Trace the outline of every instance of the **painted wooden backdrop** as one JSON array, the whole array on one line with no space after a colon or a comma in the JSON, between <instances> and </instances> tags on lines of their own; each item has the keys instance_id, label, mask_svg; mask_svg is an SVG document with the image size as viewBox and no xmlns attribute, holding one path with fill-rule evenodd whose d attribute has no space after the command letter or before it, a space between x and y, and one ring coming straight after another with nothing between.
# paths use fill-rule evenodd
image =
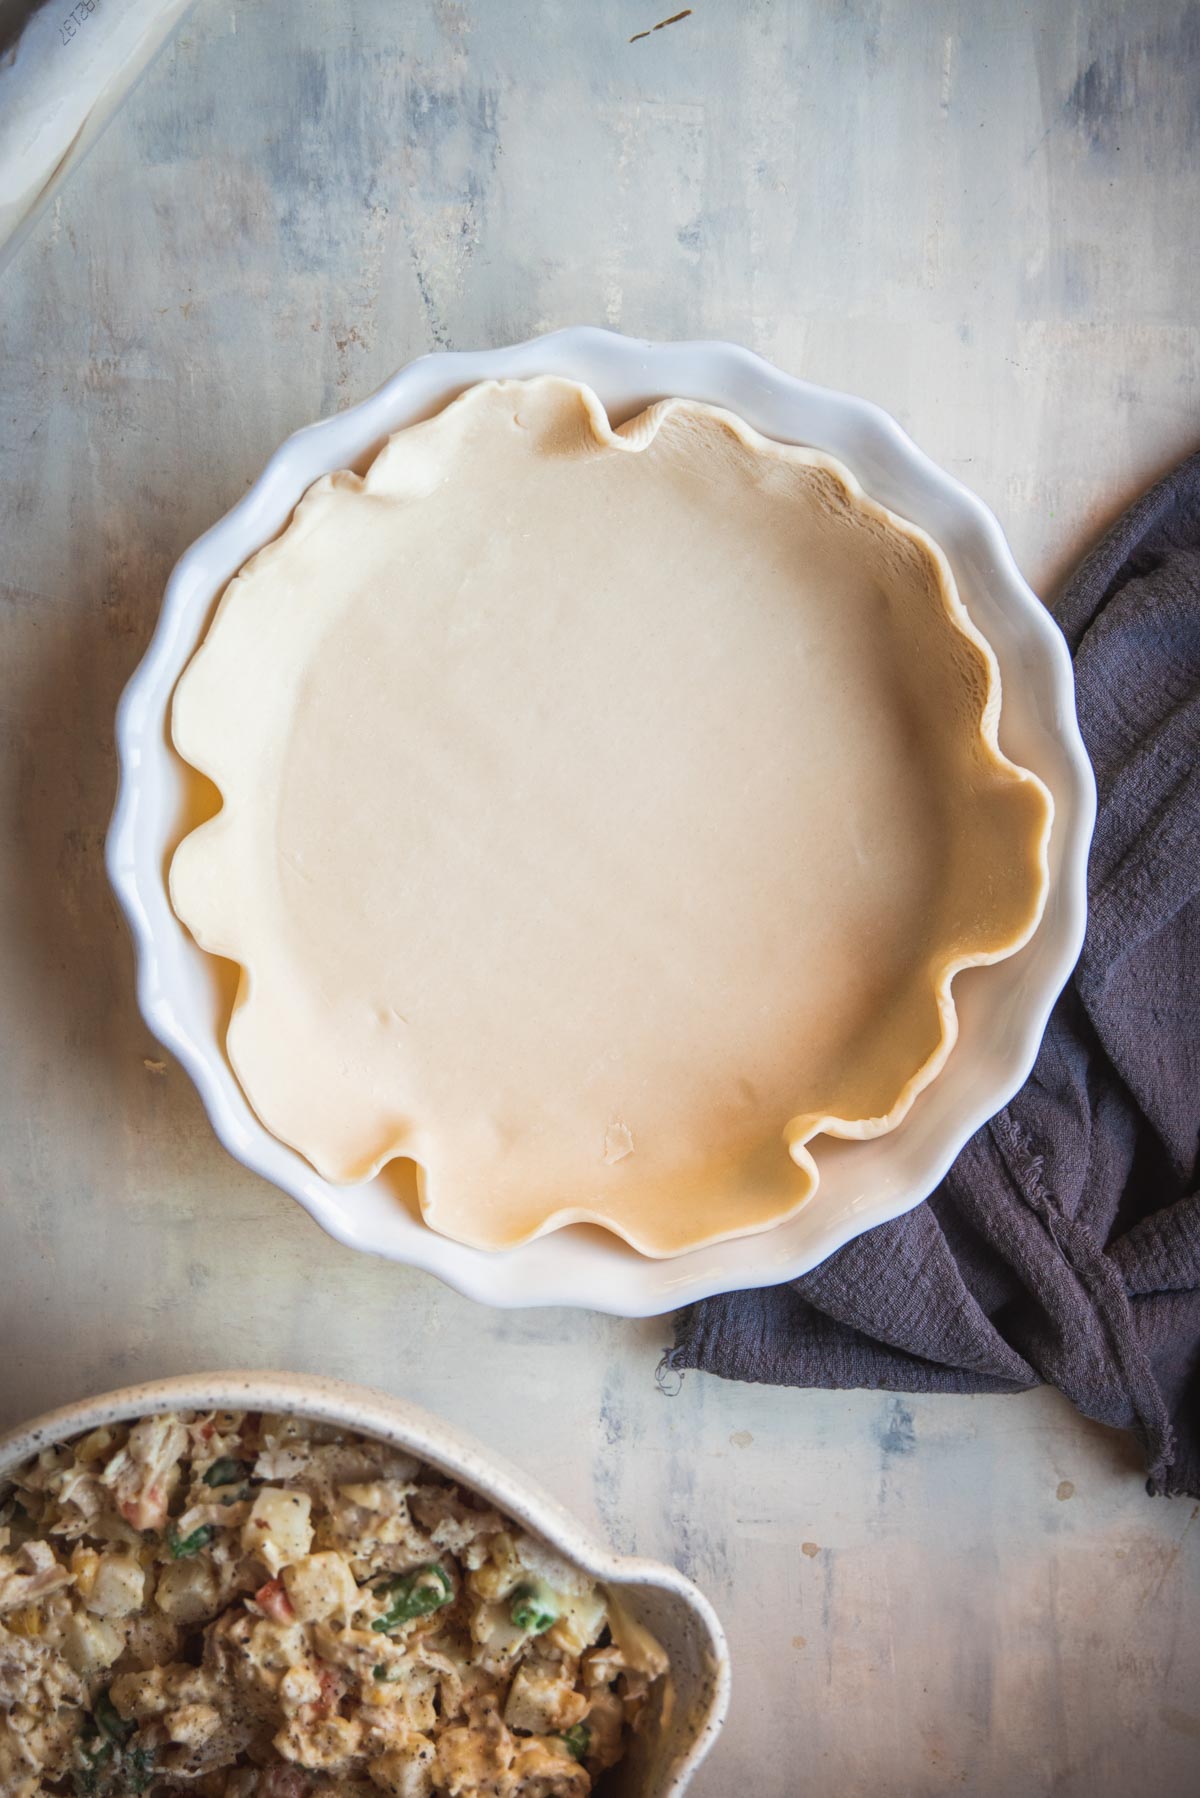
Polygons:
<instances>
[{"instance_id":1,"label":"painted wooden backdrop","mask_svg":"<svg viewBox=\"0 0 1200 1798\"><path fill-rule=\"evenodd\" d=\"M1166 1798L1200 1789L1200 1507L1146 1499L1129 1446L1078 1419L1055 1397L936 1401L739 1389L693 1376L668 1400L652 1377L668 1328L555 1312L490 1315L420 1277L352 1256L218 1150L186 1080L161 1057L134 1010L129 954L101 873L115 698L149 637L167 570L183 547L238 497L286 432L365 393L427 347L503 343L565 322L604 322L639 335L738 338L792 370L876 398L997 510L1032 581L1047 593L1089 539L1138 488L1200 439L1200 10L1193 0L829 0L697 2L687 19L629 42L662 15L651 0L198 0L182 29L0 282L0 1421L125 1378L218 1363L320 1368L412 1394L521 1460L621 1546L676 1560L706 1588L727 1620L738 1690L724 1744L696 1785L698 1798L943 1794L1114 1798L1144 1784Z\"/></svg>"}]
</instances>

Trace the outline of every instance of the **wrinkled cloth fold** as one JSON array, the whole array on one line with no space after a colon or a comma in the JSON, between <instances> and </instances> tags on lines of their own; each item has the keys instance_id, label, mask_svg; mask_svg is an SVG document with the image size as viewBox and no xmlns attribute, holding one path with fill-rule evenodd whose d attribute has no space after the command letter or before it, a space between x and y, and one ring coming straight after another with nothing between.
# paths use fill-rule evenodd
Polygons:
<instances>
[{"instance_id":1,"label":"wrinkled cloth fold","mask_svg":"<svg viewBox=\"0 0 1200 1798\"><path fill-rule=\"evenodd\" d=\"M1073 654L1080 725L1096 773L1099 808L1088 873L1089 919L1082 957L1051 1018L1032 1075L1015 1099L968 1143L935 1195L907 1215L857 1238L808 1275L785 1286L709 1299L680 1314L667 1364L743 1380L796 1386L1005 1393L1053 1383L1090 1418L1134 1432L1144 1451L1151 1493L1200 1495L1200 578L1200 459L1196 454L1142 497L1091 552L1067 585L1055 612Z\"/></svg>"}]
</instances>

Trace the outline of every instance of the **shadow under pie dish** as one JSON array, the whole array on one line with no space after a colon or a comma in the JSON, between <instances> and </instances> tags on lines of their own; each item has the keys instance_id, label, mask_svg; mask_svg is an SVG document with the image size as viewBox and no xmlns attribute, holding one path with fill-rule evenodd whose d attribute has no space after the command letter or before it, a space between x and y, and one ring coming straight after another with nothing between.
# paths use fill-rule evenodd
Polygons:
<instances>
[{"instance_id":1,"label":"shadow under pie dish","mask_svg":"<svg viewBox=\"0 0 1200 1798\"><path fill-rule=\"evenodd\" d=\"M225 1046L247 1098L266 1127L336 1185L368 1181L397 1157L414 1163L425 1222L473 1248L508 1249L568 1223L601 1224L647 1256L670 1256L777 1225L810 1200L820 1181L820 1138L868 1139L893 1130L943 1065L955 1039L954 975L1011 956L1033 933L1045 902L1051 802L1043 783L998 748L999 672L933 539L870 499L847 469L825 454L768 440L728 411L672 397L614 429L594 392L577 382L548 377L477 384L432 419L394 434L364 474L330 474L305 495L285 531L238 572L174 695L174 746L221 794L220 810L181 842L169 872L173 906L203 949L241 969Z\"/></svg>"},{"instance_id":2,"label":"shadow under pie dish","mask_svg":"<svg viewBox=\"0 0 1200 1798\"><path fill-rule=\"evenodd\" d=\"M521 1476L403 1401L307 1376L214 1374L174 1379L104 1396L47 1416L0 1441L0 1641L6 1680L0 1718L0 1773L11 1798L72 1789L108 1798L130 1791L190 1791L204 1798L318 1798L335 1792L425 1798L488 1792L504 1798L666 1798L682 1792L723 1721L729 1673L720 1629L702 1597L672 1569L608 1554Z\"/></svg>"}]
</instances>

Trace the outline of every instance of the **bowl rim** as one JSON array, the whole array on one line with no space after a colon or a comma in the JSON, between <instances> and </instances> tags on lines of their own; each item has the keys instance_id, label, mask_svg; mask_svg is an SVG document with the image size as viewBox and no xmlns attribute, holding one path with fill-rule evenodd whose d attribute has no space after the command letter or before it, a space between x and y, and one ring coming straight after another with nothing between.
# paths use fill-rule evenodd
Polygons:
<instances>
[{"instance_id":1,"label":"bowl rim","mask_svg":"<svg viewBox=\"0 0 1200 1798\"><path fill-rule=\"evenodd\" d=\"M0 1492L12 1470L41 1450L106 1423L175 1410L237 1409L288 1412L312 1421L337 1423L389 1442L482 1495L596 1580L613 1587L650 1587L678 1598L699 1626L709 1670L707 1702L693 1708L684 1745L666 1770L667 1778L657 1798L680 1798L715 1742L728 1715L732 1676L728 1642L713 1606L695 1584L673 1566L645 1557L619 1555L590 1532L565 1506L512 1463L421 1406L378 1389L329 1377L276 1371L237 1369L168 1376L72 1401L0 1432Z\"/></svg>"},{"instance_id":2,"label":"bowl rim","mask_svg":"<svg viewBox=\"0 0 1200 1798\"><path fill-rule=\"evenodd\" d=\"M654 1316L718 1292L776 1284L801 1276L863 1231L904 1214L934 1190L970 1136L1009 1101L1030 1073L1053 1005L1078 958L1085 929L1087 856L1095 817L1095 783L1075 714L1073 668L1062 632L1023 578L996 518L982 500L932 461L882 407L786 374L749 349L715 340L656 344L585 325L552 332L503 349L432 352L403 366L361 403L289 435L243 498L184 551L169 578L157 626L117 705L118 789L106 845L107 873L134 942L138 1004L148 1027L192 1078L218 1139L235 1158L288 1193L337 1241L430 1271L467 1297L504 1307L565 1303L632 1317ZM475 1250L416 1223L401 1245L381 1244L354 1209L354 1188L333 1188L259 1124L241 1094L215 1030L196 1035L182 1015L155 939L145 884L165 888L161 853L148 869L138 847L140 778L149 756L173 758L166 729L171 695L218 593L249 554L276 535L315 475L297 473L297 463L323 443L323 467L360 462L401 423L415 422L479 379L570 372L571 363L590 367L572 377L587 381L597 360L648 393L703 398L696 385L720 387L714 402L738 410L725 392L741 383L786 405L832 408L957 514L1040 658L1050 688L1064 776L1055 794L1057 950L1047 952L1044 918L1034 939L1046 964L1037 994L1026 1002L1008 1059L926 1161L920 1179L827 1224L816 1245L773 1258L764 1246L760 1266L730 1272L720 1251L746 1243L769 1244L772 1231L662 1259L643 1257L590 1226L573 1226L504 1252ZM173 659L179 665L158 697Z\"/></svg>"}]
</instances>

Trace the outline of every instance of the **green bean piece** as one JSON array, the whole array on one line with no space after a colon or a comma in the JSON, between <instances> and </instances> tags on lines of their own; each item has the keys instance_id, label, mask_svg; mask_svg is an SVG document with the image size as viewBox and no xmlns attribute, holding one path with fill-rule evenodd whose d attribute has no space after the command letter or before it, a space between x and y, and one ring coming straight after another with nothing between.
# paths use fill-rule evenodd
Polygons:
<instances>
[{"instance_id":1,"label":"green bean piece","mask_svg":"<svg viewBox=\"0 0 1200 1798\"><path fill-rule=\"evenodd\" d=\"M153 1749L139 1747L132 1750L129 1759L128 1784L131 1791L136 1794L144 1793L154 1780L154 1756Z\"/></svg>"},{"instance_id":2,"label":"green bean piece","mask_svg":"<svg viewBox=\"0 0 1200 1798\"><path fill-rule=\"evenodd\" d=\"M186 1536L181 1537L174 1528L168 1531L167 1544L170 1555L173 1560L189 1558L199 1553L211 1543L217 1533L215 1524L203 1524Z\"/></svg>"},{"instance_id":3,"label":"green bean piece","mask_svg":"<svg viewBox=\"0 0 1200 1798\"><path fill-rule=\"evenodd\" d=\"M99 1731L111 1743L123 1745L134 1732L136 1726L134 1722L123 1719L113 1703L108 1688L104 1688L98 1696L93 1707L93 1715Z\"/></svg>"},{"instance_id":4,"label":"green bean piece","mask_svg":"<svg viewBox=\"0 0 1200 1798\"><path fill-rule=\"evenodd\" d=\"M585 1724L581 1723L561 1732L561 1739L572 1758L582 1764L590 1751L591 1737L591 1729Z\"/></svg>"},{"instance_id":5,"label":"green bean piece","mask_svg":"<svg viewBox=\"0 0 1200 1798\"><path fill-rule=\"evenodd\" d=\"M202 1477L203 1483L210 1487L220 1487L243 1481L248 1477L250 1470L247 1463L225 1456L213 1462Z\"/></svg>"},{"instance_id":6,"label":"green bean piece","mask_svg":"<svg viewBox=\"0 0 1200 1798\"><path fill-rule=\"evenodd\" d=\"M533 1635L539 1635L550 1629L558 1619L558 1611L543 1595L538 1586L533 1584L523 1584L516 1589L510 1614L514 1626Z\"/></svg>"},{"instance_id":7,"label":"green bean piece","mask_svg":"<svg viewBox=\"0 0 1200 1798\"><path fill-rule=\"evenodd\" d=\"M372 1622L371 1628L378 1633L389 1633L403 1623L431 1614L449 1603L453 1597L453 1587L449 1576L439 1564L433 1563L408 1574L394 1576L374 1588L378 1594L391 1600L388 1610Z\"/></svg>"},{"instance_id":8,"label":"green bean piece","mask_svg":"<svg viewBox=\"0 0 1200 1798\"><path fill-rule=\"evenodd\" d=\"M79 1755L84 1763L84 1767L76 1767L71 1774L72 1788L77 1798L100 1798L100 1794L108 1789L103 1772L114 1757L114 1743L102 1737L96 1715L88 1714L83 1719L77 1745Z\"/></svg>"}]
</instances>

